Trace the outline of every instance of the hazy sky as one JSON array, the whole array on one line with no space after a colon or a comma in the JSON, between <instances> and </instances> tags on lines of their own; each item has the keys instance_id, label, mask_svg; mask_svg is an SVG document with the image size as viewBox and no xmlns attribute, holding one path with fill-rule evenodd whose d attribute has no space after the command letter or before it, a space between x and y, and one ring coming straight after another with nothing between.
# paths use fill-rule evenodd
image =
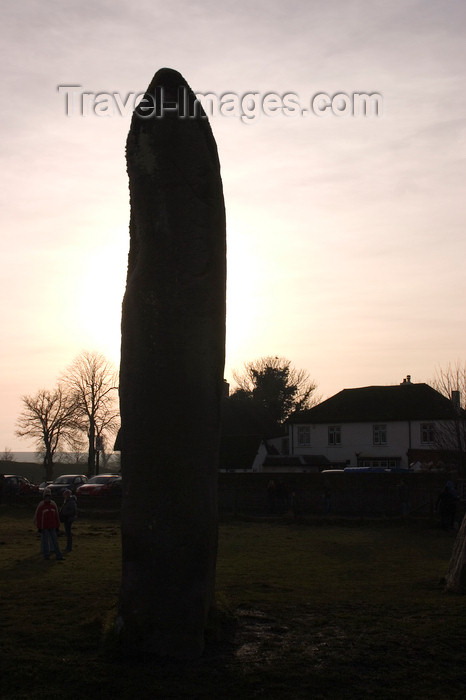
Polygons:
<instances>
[{"instance_id":1,"label":"hazy sky","mask_svg":"<svg viewBox=\"0 0 466 700\"><path fill-rule=\"evenodd\" d=\"M2 80L1 217L1 362L0 449L29 450L31 446L13 436L22 395L54 387L59 374L82 349L98 350L118 364L121 302L125 284L128 243L129 200L124 150L131 116L66 115L65 96L58 85L80 85L83 92L126 95L144 91L156 70L165 65L180 71L196 93L294 93L305 106L317 94L379 93L384 99L381 117L338 116L329 109L321 116L262 115L245 123L239 117L218 115L211 120L220 155L227 212L228 260L227 378L245 362L266 355L282 355L309 371L324 398L346 387L398 383L409 373L415 382L431 379L437 367L465 358L466 237L465 232L466 5L463 0L300 0L196 1L190 0L23 0L19 3L2 3L0 18Z\"/></svg>"}]
</instances>

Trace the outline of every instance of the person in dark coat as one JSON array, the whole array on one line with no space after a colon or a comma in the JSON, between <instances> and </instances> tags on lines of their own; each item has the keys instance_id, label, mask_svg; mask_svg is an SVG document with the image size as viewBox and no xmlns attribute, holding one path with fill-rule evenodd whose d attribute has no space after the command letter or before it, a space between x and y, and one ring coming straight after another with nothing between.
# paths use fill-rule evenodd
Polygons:
<instances>
[{"instance_id":1,"label":"person in dark coat","mask_svg":"<svg viewBox=\"0 0 466 700\"><path fill-rule=\"evenodd\" d=\"M440 515L442 528L449 530L454 528L456 513L456 508L458 497L452 481L448 481L440 494L437 501L437 509Z\"/></svg>"},{"instance_id":2,"label":"person in dark coat","mask_svg":"<svg viewBox=\"0 0 466 700\"><path fill-rule=\"evenodd\" d=\"M289 496L287 487L284 481L280 480L276 488L276 495L278 507L279 512L282 513L286 512L289 508Z\"/></svg>"},{"instance_id":3,"label":"person in dark coat","mask_svg":"<svg viewBox=\"0 0 466 700\"><path fill-rule=\"evenodd\" d=\"M275 513L276 509L276 486L274 481L270 480L267 486L267 493L269 513Z\"/></svg>"},{"instance_id":4,"label":"person in dark coat","mask_svg":"<svg viewBox=\"0 0 466 700\"><path fill-rule=\"evenodd\" d=\"M68 488L63 492L64 502L60 510L60 521L63 522L67 539L67 543L66 552L72 552L72 524L77 516L77 500L75 494L74 496Z\"/></svg>"}]
</instances>

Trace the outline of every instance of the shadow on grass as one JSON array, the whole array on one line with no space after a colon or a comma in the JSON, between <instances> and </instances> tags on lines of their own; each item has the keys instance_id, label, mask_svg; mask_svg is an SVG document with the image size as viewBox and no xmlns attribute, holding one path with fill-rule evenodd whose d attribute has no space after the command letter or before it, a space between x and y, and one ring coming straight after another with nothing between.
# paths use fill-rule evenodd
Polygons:
<instances>
[{"instance_id":1,"label":"shadow on grass","mask_svg":"<svg viewBox=\"0 0 466 700\"><path fill-rule=\"evenodd\" d=\"M147 700L256 700L301 700L378 698L383 699L462 700L466 695L465 675L466 597L444 595L438 583L446 569L453 540L434 529L417 525L377 523L337 524L231 522L221 526L217 578L218 614L209 624L205 655L195 662L177 663L149 658L128 659L119 654L113 630L119 588L121 551L117 523L81 522L76 530L77 550L62 564L40 558L39 543L30 525L13 515L1 519L0 573L2 580L0 602L3 632L0 642L1 700L41 700L45 698Z\"/></svg>"}]
</instances>

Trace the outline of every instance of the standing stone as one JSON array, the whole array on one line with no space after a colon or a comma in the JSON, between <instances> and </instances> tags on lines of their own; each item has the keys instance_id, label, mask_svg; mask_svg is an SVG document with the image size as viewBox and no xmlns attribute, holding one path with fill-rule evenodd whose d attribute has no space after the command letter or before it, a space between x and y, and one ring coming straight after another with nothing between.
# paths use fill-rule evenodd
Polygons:
<instances>
[{"instance_id":1,"label":"standing stone","mask_svg":"<svg viewBox=\"0 0 466 700\"><path fill-rule=\"evenodd\" d=\"M466 517L464 517L460 528L456 537L445 580L445 587L447 592L464 593L466 590Z\"/></svg>"},{"instance_id":2,"label":"standing stone","mask_svg":"<svg viewBox=\"0 0 466 700\"><path fill-rule=\"evenodd\" d=\"M226 254L224 201L217 148L208 120L183 77L174 70L162 69L156 73L141 104L135 109L127 142L127 163L131 201L130 246L126 290L123 303L120 384L121 431L120 437L123 484L122 515L122 576L117 627L122 646L127 653L156 655L182 659L197 658L203 651L206 619L213 604L217 545L217 480L220 414L224 367Z\"/></svg>"}]
</instances>

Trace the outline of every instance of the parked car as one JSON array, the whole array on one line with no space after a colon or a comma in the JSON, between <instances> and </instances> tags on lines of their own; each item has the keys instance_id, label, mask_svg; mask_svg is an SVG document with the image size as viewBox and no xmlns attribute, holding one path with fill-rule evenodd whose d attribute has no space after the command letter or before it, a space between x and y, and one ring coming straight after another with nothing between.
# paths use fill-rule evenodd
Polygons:
<instances>
[{"instance_id":1,"label":"parked car","mask_svg":"<svg viewBox=\"0 0 466 700\"><path fill-rule=\"evenodd\" d=\"M119 474L100 474L91 478L83 485L79 486L75 494L80 497L97 496L102 496L107 494L110 492L113 481L114 482L119 478Z\"/></svg>"},{"instance_id":2,"label":"parked car","mask_svg":"<svg viewBox=\"0 0 466 700\"><path fill-rule=\"evenodd\" d=\"M63 475L58 477L53 483L48 486L51 492L52 499L55 500L61 496L64 490L69 489L74 495L79 487L87 482L87 477L84 475L79 475L73 474L71 475Z\"/></svg>"},{"instance_id":3,"label":"parked car","mask_svg":"<svg viewBox=\"0 0 466 700\"><path fill-rule=\"evenodd\" d=\"M38 492L38 486L32 483L25 477L18 475L5 475L4 478L4 487L3 485L5 495L23 495Z\"/></svg>"}]
</instances>

